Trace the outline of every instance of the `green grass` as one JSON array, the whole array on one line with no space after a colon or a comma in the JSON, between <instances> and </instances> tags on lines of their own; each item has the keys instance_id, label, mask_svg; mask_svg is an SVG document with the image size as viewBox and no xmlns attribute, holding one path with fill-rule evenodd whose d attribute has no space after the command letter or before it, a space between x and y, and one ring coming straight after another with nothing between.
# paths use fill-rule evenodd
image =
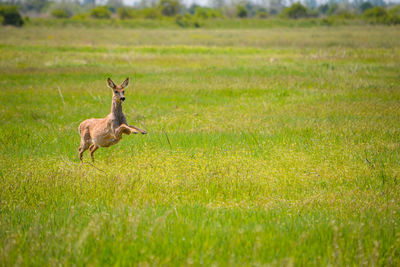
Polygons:
<instances>
[{"instance_id":1,"label":"green grass","mask_svg":"<svg viewBox=\"0 0 400 267\"><path fill-rule=\"evenodd\" d=\"M254 29L151 29L59 27L48 28L30 26L19 29L4 27L0 29L0 266L19 265L246 265L375 265L400 266L400 142L400 48L399 27L367 26ZM86 118L104 116L110 111L111 91L105 86L108 75L118 83L128 76L133 80L127 89L124 110L129 122L148 131L147 136L125 136L119 144L95 152L96 161L92 166L86 153L83 165L78 162L77 151L79 143L78 124Z\"/></svg>"}]
</instances>

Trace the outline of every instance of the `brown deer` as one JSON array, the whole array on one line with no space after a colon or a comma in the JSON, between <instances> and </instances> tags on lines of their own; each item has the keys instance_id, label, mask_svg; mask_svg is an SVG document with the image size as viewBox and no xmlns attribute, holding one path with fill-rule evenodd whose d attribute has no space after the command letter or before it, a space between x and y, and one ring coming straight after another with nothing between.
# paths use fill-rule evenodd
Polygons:
<instances>
[{"instance_id":1,"label":"brown deer","mask_svg":"<svg viewBox=\"0 0 400 267\"><path fill-rule=\"evenodd\" d=\"M89 149L92 161L94 161L93 153L100 147L108 147L117 143L122 139L122 134L138 134L136 133L146 134L146 131L131 125L128 125L126 118L122 111L122 103L125 99L124 90L129 84L129 77L122 84L117 86L109 77L107 80L108 86L112 89L113 93L111 112L104 118L93 118L83 121L79 126L79 132L81 137L81 141L79 149L79 157L82 162L83 152Z\"/></svg>"}]
</instances>

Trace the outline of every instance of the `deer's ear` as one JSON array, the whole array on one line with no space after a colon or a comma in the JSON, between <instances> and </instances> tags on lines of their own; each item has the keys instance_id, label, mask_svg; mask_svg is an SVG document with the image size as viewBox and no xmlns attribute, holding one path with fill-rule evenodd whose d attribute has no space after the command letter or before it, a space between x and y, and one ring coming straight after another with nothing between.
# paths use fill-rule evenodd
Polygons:
<instances>
[{"instance_id":1,"label":"deer's ear","mask_svg":"<svg viewBox=\"0 0 400 267\"><path fill-rule=\"evenodd\" d=\"M112 89L115 89L116 87L116 86L113 81L109 78L107 78L107 82L108 86Z\"/></svg>"},{"instance_id":2,"label":"deer's ear","mask_svg":"<svg viewBox=\"0 0 400 267\"><path fill-rule=\"evenodd\" d=\"M124 88L128 86L129 82L129 78L126 78L125 80L121 85L122 88Z\"/></svg>"}]
</instances>

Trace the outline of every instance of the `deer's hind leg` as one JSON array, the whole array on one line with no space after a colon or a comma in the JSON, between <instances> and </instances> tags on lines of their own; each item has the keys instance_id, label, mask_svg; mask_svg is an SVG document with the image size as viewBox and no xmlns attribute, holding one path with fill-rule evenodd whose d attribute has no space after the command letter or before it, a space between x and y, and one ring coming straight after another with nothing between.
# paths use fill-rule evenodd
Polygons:
<instances>
[{"instance_id":1,"label":"deer's hind leg","mask_svg":"<svg viewBox=\"0 0 400 267\"><path fill-rule=\"evenodd\" d=\"M92 144L89 148L91 159L92 157L92 162L94 162L94 158L93 153L99 148L96 144Z\"/></svg>"},{"instance_id":2,"label":"deer's hind leg","mask_svg":"<svg viewBox=\"0 0 400 267\"><path fill-rule=\"evenodd\" d=\"M79 152L79 157L80 161L82 161L83 155L84 152L89 148L90 144L89 142L84 142L86 141L82 140L80 146L78 150Z\"/></svg>"},{"instance_id":3,"label":"deer's hind leg","mask_svg":"<svg viewBox=\"0 0 400 267\"><path fill-rule=\"evenodd\" d=\"M83 153L89 148L92 143L91 140L90 135L87 131L85 134L84 132L82 136L81 137L81 142L78 150L79 152L79 157L80 161L82 161Z\"/></svg>"}]
</instances>

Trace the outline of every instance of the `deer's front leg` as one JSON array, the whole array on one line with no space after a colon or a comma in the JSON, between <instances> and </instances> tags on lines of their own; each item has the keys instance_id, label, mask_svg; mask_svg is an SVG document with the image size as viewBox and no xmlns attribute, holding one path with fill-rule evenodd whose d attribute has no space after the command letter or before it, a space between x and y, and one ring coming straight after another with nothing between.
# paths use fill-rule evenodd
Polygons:
<instances>
[{"instance_id":1,"label":"deer's front leg","mask_svg":"<svg viewBox=\"0 0 400 267\"><path fill-rule=\"evenodd\" d=\"M117 139L121 139L122 138L122 134L126 134L128 135L132 133L137 135L138 131L132 128L131 128L125 124L121 124L115 131L115 135Z\"/></svg>"},{"instance_id":2,"label":"deer's front leg","mask_svg":"<svg viewBox=\"0 0 400 267\"><path fill-rule=\"evenodd\" d=\"M137 131L141 133L142 134L146 134L148 133L144 130L132 125L129 125L130 128L132 128Z\"/></svg>"}]
</instances>

